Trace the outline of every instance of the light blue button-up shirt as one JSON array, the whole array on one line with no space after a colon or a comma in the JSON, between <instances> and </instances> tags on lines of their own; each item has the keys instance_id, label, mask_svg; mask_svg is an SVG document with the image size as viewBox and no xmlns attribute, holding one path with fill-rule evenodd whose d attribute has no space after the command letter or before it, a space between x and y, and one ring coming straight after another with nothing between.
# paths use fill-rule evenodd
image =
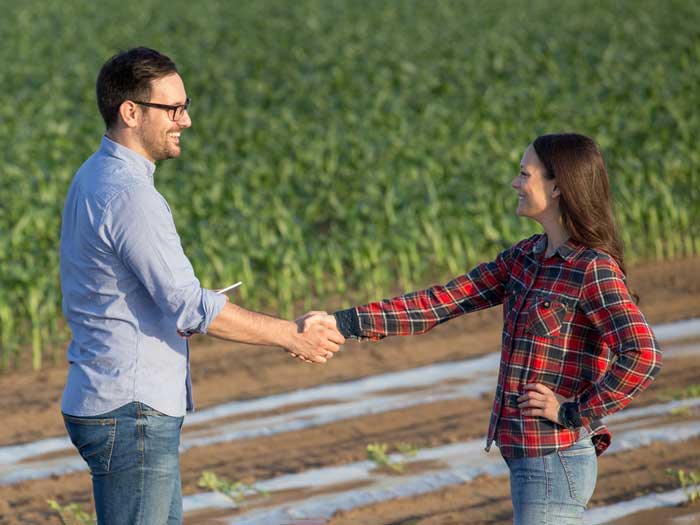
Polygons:
<instances>
[{"instance_id":1,"label":"light blue button-up shirt","mask_svg":"<svg viewBox=\"0 0 700 525\"><path fill-rule=\"evenodd\" d=\"M100 415L133 401L142 402L163 413L180 417L193 408L189 367L189 344L177 332L204 332L224 306L227 297L202 288L182 248L168 204L154 186L154 164L134 151L103 136L100 149L85 162L75 175L64 206L60 246L60 273L63 298L63 311L72 332L72 339L67 351L70 367L62 401L62 412L78 416Z\"/></svg>"}]
</instances>

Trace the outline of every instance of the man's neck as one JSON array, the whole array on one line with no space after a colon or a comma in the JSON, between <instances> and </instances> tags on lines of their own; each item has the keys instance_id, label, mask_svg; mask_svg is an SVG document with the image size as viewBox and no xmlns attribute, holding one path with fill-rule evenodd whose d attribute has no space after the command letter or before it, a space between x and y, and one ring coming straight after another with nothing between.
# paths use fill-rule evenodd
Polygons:
<instances>
[{"instance_id":1,"label":"man's neck","mask_svg":"<svg viewBox=\"0 0 700 525\"><path fill-rule=\"evenodd\" d=\"M122 130L107 129L105 136L111 140L137 153L145 158L149 161L155 164L155 160L148 154L139 141L134 138L131 134Z\"/></svg>"}]
</instances>

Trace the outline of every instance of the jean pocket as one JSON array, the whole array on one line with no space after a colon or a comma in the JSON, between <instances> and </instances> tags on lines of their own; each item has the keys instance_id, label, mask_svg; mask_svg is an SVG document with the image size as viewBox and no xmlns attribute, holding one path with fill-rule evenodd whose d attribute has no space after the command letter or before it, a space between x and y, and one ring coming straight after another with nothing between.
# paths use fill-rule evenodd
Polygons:
<instances>
[{"instance_id":1,"label":"jean pocket","mask_svg":"<svg viewBox=\"0 0 700 525\"><path fill-rule=\"evenodd\" d=\"M139 407L138 410L140 415L150 416L167 417L173 417L159 411L144 403L139 403Z\"/></svg>"},{"instance_id":2,"label":"jean pocket","mask_svg":"<svg viewBox=\"0 0 700 525\"><path fill-rule=\"evenodd\" d=\"M541 337L555 338L559 336L567 309L564 303L544 297L540 297L529 307L526 326L527 331Z\"/></svg>"},{"instance_id":3,"label":"jean pocket","mask_svg":"<svg viewBox=\"0 0 700 525\"><path fill-rule=\"evenodd\" d=\"M578 442L570 448L557 453L568 482L570 495L576 502L584 506L588 503L594 491L597 477L597 458L595 449L589 437Z\"/></svg>"},{"instance_id":4,"label":"jean pocket","mask_svg":"<svg viewBox=\"0 0 700 525\"><path fill-rule=\"evenodd\" d=\"M64 423L72 443L87 464L92 474L103 474L109 472L111 459L115 441L117 420L113 418L104 418L104 419L70 416L63 413Z\"/></svg>"}]
</instances>

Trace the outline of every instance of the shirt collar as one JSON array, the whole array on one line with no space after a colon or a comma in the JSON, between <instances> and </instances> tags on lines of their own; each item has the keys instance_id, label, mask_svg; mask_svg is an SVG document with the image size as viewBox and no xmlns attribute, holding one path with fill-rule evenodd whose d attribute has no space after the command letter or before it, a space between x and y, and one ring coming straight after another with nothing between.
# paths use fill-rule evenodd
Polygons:
<instances>
[{"instance_id":1,"label":"shirt collar","mask_svg":"<svg viewBox=\"0 0 700 525\"><path fill-rule=\"evenodd\" d=\"M559 246L555 252L561 256L565 261L571 261L583 251L585 247L569 238L568 240ZM548 238L546 234L541 234L539 238L532 244L531 252L536 255L540 255L546 250Z\"/></svg>"},{"instance_id":2,"label":"shirt collar","mask_svg":"<svg viewBox=\"0 0 700 525\"><path fill-rule=\"evenodd\" d=\"M135 174L144 176L153 182L155 169L155 164L130 148L126 147L104 135L101 140L100 151L109 156L117 158L126 162L135 169Z\"/></svg>"}]
</instances>

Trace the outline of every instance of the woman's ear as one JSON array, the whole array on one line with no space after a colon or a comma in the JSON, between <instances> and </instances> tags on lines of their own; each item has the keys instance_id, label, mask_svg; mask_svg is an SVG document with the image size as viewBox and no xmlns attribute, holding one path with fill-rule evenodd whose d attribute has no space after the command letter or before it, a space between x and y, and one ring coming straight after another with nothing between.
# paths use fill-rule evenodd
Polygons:
<instances>
[{"instance_id":1,"label":"woman's ear","mask_svg":"<svg viewBox=\"0 0 700 525\"><path fill-rule=\"evenodd\" d=\"M552 191L552 196L553 198L557 198L561 196L561 193L559 189L556 185L554 185Z\"/></svg>"}]
</instances>

